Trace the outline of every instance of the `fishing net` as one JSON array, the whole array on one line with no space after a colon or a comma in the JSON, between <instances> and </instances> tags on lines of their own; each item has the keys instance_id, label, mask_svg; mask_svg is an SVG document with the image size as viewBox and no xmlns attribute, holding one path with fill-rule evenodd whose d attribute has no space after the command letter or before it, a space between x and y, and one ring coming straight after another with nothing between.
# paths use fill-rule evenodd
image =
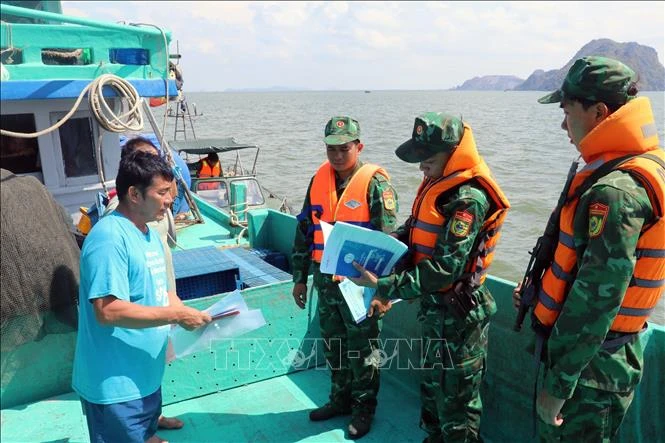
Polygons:
<instances>
[{"instance_id":1,"label":"fishing net","mask_svg":"<svg viewBox=\"0 0 665 443\"><path fill-rule=\"evenodd\" d=\"M0 214L1 220L0 257L1 279L0 291L2 371L3 408L12 391L26 391L27 373L39 366L39 357L46 357L44 348L52 345L54 335L61 341L66 338L66 347L58 349L48 349L64 359L73 360L73 346L77 324L77 306L79 279L79 248L70 229L71 219L38 180L31 176L18 176L2 169L0 180Z\"/></svg>"}]
</instances>

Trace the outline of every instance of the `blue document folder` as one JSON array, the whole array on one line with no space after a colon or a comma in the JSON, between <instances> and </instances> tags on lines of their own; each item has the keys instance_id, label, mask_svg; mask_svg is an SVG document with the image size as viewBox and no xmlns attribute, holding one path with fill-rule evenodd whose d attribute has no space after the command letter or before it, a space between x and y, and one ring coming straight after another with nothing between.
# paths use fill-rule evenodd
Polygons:
<instances>
[{"instance_id":1,"label":"blue document folder","mask_svg":"<svg viewBox=\"0 0 665 443\"><path fill-rule=\"evenodd\" d=\"M389 275L394 266L407 250L407 246L393 237L382 232L373 230L342 222L337 222L332 228L325 242L324 251L321 264L321 272L349 277L357 277L361 274L351 264L355 261L371 272L379 276Z\"/></svg>"}]
</instances>

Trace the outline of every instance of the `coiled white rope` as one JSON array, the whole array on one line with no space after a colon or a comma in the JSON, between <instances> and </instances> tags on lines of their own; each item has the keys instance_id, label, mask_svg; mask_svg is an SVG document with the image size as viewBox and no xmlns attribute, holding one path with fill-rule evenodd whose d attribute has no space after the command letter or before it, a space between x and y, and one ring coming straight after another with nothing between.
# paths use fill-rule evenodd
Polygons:
<instances>
[{"instance_id":1,"label":"coiled white rope","mask_svg":"<svg viewBox=\"0 0 665 443\"><path fill-rule=\"evenodd\" d=\"M139 131L143 130L143 117L140 109L141 99L137 91L129 81L112 74L102 74L85 87L81 92L71 110L59 121L50 127L34 133L21 133L0 129L2 135L20 138L35 138L51 132L59 128L75 113L87 92L88 101L91 112L102 127L109 132ZM106 100L103 96L103 90L105 86L111 87L121 99L120 115L110 108ZM126 102L127 112L122 113L125 107Z\"/></svg>"},{"instance_id":2,"label":"coiled white rope","mask_svg":"<svg viewBox=\"0 0 665 443\"><path fill-rule=\"evenodd\" d=\"M36 138L56 130L72 117L80 105L87 92L90 111L101 126L107 131L118 133L129 131L140 132L144 128L143 117L141 110L142 100L135 88L129 81L112 74L103 74L96 78L82 90L72 108L63 118L50 127L34 133L22 133L0 129L0 134L20 138ZM99 134L98 142L95 147L97 167L101 185L108 197L108 191L105 181L103 166L102 144L103 136ZM148 24L133 24L154 27L160 31L164 43L165 57L165 71L168 75L165 79L165 97L168 102L169 94L168 74L169 69L168 42L165 31L156 25ZM113 88L120 99L120 115L110 108L103 95L104 85ZM11 31L11 27L7 23L8 39L11 46L1 52L4 53L13 49ZM169 152L165 149L167 159L170 164L174 164ZM165 128L167 114L165 110L162 134ZM122 113L126 103L127 111Z\"/></svg>"},{"instance_id":3,"label":"coiled white rope","mask_svg":"<svg viewBox=\"0 0 665 443\"><path fill-rule=\"evenodd\" d=\"M141 98L135 88L129 81L112 74L102 74L91 82L82 90L72 108L66 115L51 127L32 133L21 133L0 129L2 135L20 138L36 138L54 131L64 124L76 112L87 92L90 111L101 126L107 131L118 133L126 131L141 131L144 125L141 110ZM95 149L98 175L104 192L108 197L108 191L104 174L102 147L103 134L100 134ZM102 93L105 86L112 88L120 99L120 115L110 108ZM122 113L126 105L127 111Z\"/></svg>"}]
</instances>

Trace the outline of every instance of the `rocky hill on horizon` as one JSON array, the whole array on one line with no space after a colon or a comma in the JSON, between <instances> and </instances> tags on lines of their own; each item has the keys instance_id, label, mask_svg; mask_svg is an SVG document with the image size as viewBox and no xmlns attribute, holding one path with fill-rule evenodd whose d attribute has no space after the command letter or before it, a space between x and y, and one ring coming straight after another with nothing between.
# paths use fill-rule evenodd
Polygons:
<instances>
[{"instance_id":1,"label":"rocky hill on horizon","mask_svg":"<svg viewBox=\"0 0 665 443\"><path fill-rule=\"evenodd\" d=\"M560 69L545 71L541 69L535 71L521 84L515 87L514 90L553 90L560 87L566 74L574 61L584 56L597 55L610 57L621 61L636 71L639 77L638 82L638 90L643 91L665 91L665 67L660 63L656 50L651 47L632 42L620 43L606 38L593 40L585 45Z\"/></svg>"},{"instance_id":2,"label":"rocky hill on horizon","mask_svg":"<svg viewBox=\"0 0 665 443\"><path fill-rule=\"evenodd\" d=\"M634 42L627 42L621 43L605 38L593 40L586 44L561 68L546 71L542 69L536 70L525 80L509 75L491 75L475 77L449 90L469 90L486 91L491 90L498 91L513 90L524 91L528 90L551 91L560 87L566 74L574 61L584 56L593 55L605 56L617 59L627 64L638 73L638 90L643 91L665 91L665 68L658 58L658 54L654 48Z\"/></svg>"},{"instance_id":3,"label":"rocky hill on horizon","mask_svg":"<svg viewBox=\"0 0 665 443\"><path fill-rule=\"evenodd\" d=\"M515 76L507 75L489 75L485 76L475 77L466 81L461 85L451 88L451 90L471 90L482 91L497 90L501 91L513 89L524 82L524 79Z\"/></svg>"}]
</instances>

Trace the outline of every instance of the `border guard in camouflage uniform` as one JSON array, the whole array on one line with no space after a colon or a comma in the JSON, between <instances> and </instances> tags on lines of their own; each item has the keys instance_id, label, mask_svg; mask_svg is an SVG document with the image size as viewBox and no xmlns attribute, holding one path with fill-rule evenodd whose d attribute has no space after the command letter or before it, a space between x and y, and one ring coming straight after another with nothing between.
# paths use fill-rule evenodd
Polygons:
<instances>
[{"instance_id":1,"label":"border guard in camouflage uniform","mask_svg":"<svg viewBox=\"0 0 665 443\"><path fill-rule=\"evenodd\" d=\"M662 295L665 284L665 156L659 142L649 99L637 96L636 76L632 69L620 62L609 58L589 56L577 60L570 69L560 89L540 99L539 103L559 103L564 112L562 126L587 165L574 175L561 208L551 261L536 288L532 324L542 346L536 347L546 367L543 386L537 400L540 440L545 441L609 441L615 435L630 404L643 367L643 350L638 334L646 328L648 317ZM520 301L519 287L514 294L517 308Z\"/></svg>"},{"instance_id":2,"label":"border guard in camouflage uniform","mask_svg":"<svg viewBox=\"0 0 665 443\"><path fill-rule=\"evenodd\" d=\"M319 272L323 251L323 238L320 221L331 223L342 221L390 233L396 225L397 196L389 181L389 175L379 166L361 163L358 157L364 146L360 141L359 123L350 117L340 116L329 120L325 128L325 139L327 160L321 165L310 183L298 222L293 253L293 297L300 308L305 309L308 273L313 268L315 286L319 295L318 306L321 335L326 341L325 354L332 373L330 401L325 405L310 412L310 421L326 420L339 415L353 414L349 427L349 436L355 440L369 432L376 406L379 387L379 371L373 355L377 353L376 344L382 322L374 316L356 324L338 287L340 278Z\"/></svg>"},{"instance_id":3,"label":"border guard in camouflage uniform","mask_svg":"<svg viewBox=\"0 0 665 443\"><path fill-rule=\"evenodd\" d=\"M496 311L495 301L484 284L487 269L492 260L500 229L509 207L509 203L477 150L471 128L457 116L445 113L428 112L416 118L411 139L401 145L396 151L398 158L411 163L419 162L425 177L418 190L409 219L393 235L409 245L412 264L404 270L379 279L355 263L362 276L352 280L358 284L378 288L369 313L395 299L421 299L419 319L422 323L424 366L421 384L421 426L428 434L426 441L465 442L480 440L479 431L482 404L479 392L485 365L489 319Z\"/></svg>"}]
</instances>

